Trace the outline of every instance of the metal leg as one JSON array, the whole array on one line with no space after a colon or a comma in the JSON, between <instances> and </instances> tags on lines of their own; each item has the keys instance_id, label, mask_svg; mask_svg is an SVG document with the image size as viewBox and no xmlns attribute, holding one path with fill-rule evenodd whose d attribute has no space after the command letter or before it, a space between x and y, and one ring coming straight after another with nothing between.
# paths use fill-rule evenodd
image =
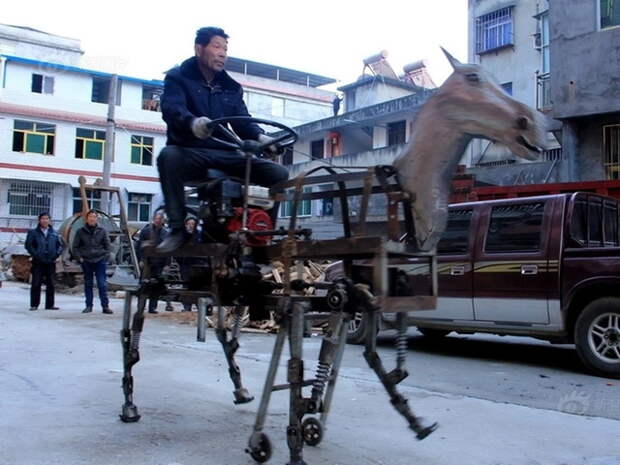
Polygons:
<instances>
[{"instance_id":1,"label":"metal leg","mask_svg":"<svg viewBox=\"0 0 620 465\"><path fill-rule=\"evenodd\" d=\"M329 413L334 392L346 344L347 332L347 327L349 319L348 317L342 320L335 357L329 378L329 380L323 401L320 419L322 426L325 427Z\"/></svg>"},{"instance_id":2,"label":"metal leg","mask_svg":"<svg viewBox=\"0 0 620 465\"><path fill-rule=\"evenodd\" d=\"M146 305L147 297L144 293L140 293L138 297L138 307L133 319L130 329L132 295L127 291L125 301L123 323L123 328L121 331L121 341L123 349L123 358L124 372L122 384L125 401L122 407L122 412L119 418L124 422L137 422L140 418L137 408L133 402L133 383L132 368L140 359L139 348L139 344L144 322L144 312Z\"/></svg>"},{"instance_id":3,"label":"metal leg","mask_svg":"<svg viewBox=\"0 0 620 465\"><path fill-rule=\"evenodd\" d=\"M301 419L307 411L302 391L304 370L302 356L303 331L304 327L304 307L302 302L294 302L292 307L291 322L289 335L290 357L288 364L288 380L290 387L289 424L287 428L287 442L290 453L290 461L287 465L305 465L303 458L303 439Z\"/></svg>"},{"instance_id":4,"label":"metal leg","mask_svg":"<svg viewBox=\"0 0 620 465\"><path fill-rule=\"evenodd\" d=\"M256 418L253 430L246 452L252 455L254 459L260 462L265 462L270 458L271 452L271 448L268 437L262 432L265 423L268 407L273 390L276 376L285 340L288 333L290 324L288 316L284 316L280 322L280 326L276 338L271 359L262 393L261 399Z\"/></svg>"},{"instance_id":5,"label":"metal leg","mask_svg":"<svg viewBox=\"0 0 620 465\"><path fill-rule=\"evenodd\" d=\"M239 404L251 402L254 398L242 384L240 370L235 361L234 356L239 347L238 338L240 318L243 311L243 307L235 307L235 327L233 327L232 336L229 341L228 336L225 326L224 317L225 314L224 309L219 303L219 299L216 303L218 314L218 323L215 331L217 338L222 345L229 369L229 374L235 388L233 392L235 398L234 403Z\"/></svg>"},{"instance_id":6,"label":"metal leg","mask_svg":"<svg viewBox=\"0 0 620 465\"><path fill-rule=\"evenodd\" d=\"M375 312L369 312L369 328L365 346L364 356L368 364L375 372L388 393L392 404L395 408L407 421L411 429L415 432L419 440L423 439L433 432L438 427L437 422L429 426L424 426L419 418L414 415L409 406L406 398L400 394L396 388L399 381L393 373L387 373L376 350L376 330L377 320Z\"/></svg>"}]
</instances>

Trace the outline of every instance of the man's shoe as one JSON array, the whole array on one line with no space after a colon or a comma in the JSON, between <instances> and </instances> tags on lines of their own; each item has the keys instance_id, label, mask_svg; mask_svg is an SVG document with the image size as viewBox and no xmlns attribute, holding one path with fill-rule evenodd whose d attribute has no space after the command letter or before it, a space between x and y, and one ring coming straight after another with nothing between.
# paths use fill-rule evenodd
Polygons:
<instances>
[{"instance_id":1,"label":"man's shoe","mask_svg":"<svg viewBox=\"0 0 620 465\"><path fill-rule=\"evenodd\" d=\"M87 307L81 312L84 313L91 313L93 311L92 307Z\"/></svg>"},{"instance_id":2,"label":"man's shoe","mask_svg":"<svg viewBox=\"0 0 620 465\"><path fill-rule=\"evenodd\" d=\"M184 230L172 230L167 236L156 248L156 252L161 253L168 253L172 252L176 250L182 246L186 239L186 234Z\"/></svg>"},{"instance_id":3,"label":"man's shoe","mask_svg":"<svg viewBox=\"0 0 620 465\"><path fill-rule=\"evenodd\" d=\"M158 314L159 312L155 309L150 309L149 308L148 313L154 314Z\"/></svg>"},{"instance_id":4,"label":"man's shoe","mask_svg":"<svg viewBox=\"0 0 620 465\"><path fill-rule=\"evenodd\" d=\"M107 314L113 314L113 311L109 308L105 307L107 308L103 308L102 313Z\"/></svg>"},{"instance_id":5,"label":"man's shoe","mask_svg":"<svg viewBox=\"0 0 620 465\"><path fill-rule=\"evenodd\" d=\"M55 306L51 307L48 308L47 306L45 309L48 310L59 310L59 307Z\"/></svg>"},{"instance_id":6,"label":"man's shoe","mask_svg":"<svg viewBox=\"0 0 620 465\"><path fill-rule=\"evenodd\" d=\"M165 308L165 311L169 312L173 312L174 311L174 307L172 305L168 304L167 304Z\"/></svg>"},{"instance_id":7,"label":"man's shoe","mask_svg":"<svg viewBox=\"0 0 620 465\"><path fill-rule=\"evenodd\" d=\"M38 310L38 307L30 307L29 309L30 311L34 311Z\"/></svg>"}]
</instances>

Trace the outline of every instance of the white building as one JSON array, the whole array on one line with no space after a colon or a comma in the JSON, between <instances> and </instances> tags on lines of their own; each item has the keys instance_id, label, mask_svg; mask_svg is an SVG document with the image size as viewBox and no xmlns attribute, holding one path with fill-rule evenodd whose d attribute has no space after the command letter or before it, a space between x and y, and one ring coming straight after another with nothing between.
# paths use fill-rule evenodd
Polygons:
<instances>
[{"instance_id":1,"label":"white building","mask_svg":"<svg viewBox=\"0 0 620 465\"><path fill-rule=\"evenodd\" d=\"M469 0L468 19L468 62L477 63L493 75L506 92L518 100L532 107L548 113L551 107L549 88L550 79L548 0ZM463 162L472 167L478 167L528 163L511 154L508 149L501 145L478 140L472 143ZM543 154L543 161L553 161L561 158L561 150L554 136L550 134L548 141L549 150Z\"/></svg>"},{"instance_id":2,"label":"white building","mask_svg":"<svg viewBox=\"0 0 620 465\"><path fill-rule=\"evenodd\" d=\"M34 225L39 212L49 211L56 224L81 209L77 199L78 176L84 176L90 184L102 175L107 102L112 74L76 66L82 54L78 41L24 28L0 25L0 135L0 218L0 242L10 241L15 233L21 234ZM147 222L153 208L162 203L155 157L165 144L165 125L161 118L158 99L164 82L119 75L116 115L115 155L111 171L111 184L121 188L131 222ZM242 74L233 69L231 73L245 88L250 110L255 116L295 125L329 115L334 94L311 87L334 81L324 77L232 58L230 67L247 62ZM253 68L260 66L260 72L277 70L274 77L252 74ZM100 207L100 199L93 199L93 207ZM50 55L50 60L40 59Z\"/></svg>"},{"instance_id":3,"label":"white building","mask_svg":"<svg viewBox=\"0 0 620 465\"><path fill-rule=\"evenodd\" d=\"M294 127L300 136L292 151L283 159L288 166L291 177L318 167L332 164L341 167L369 166L390 164L410 138L417 113L423 104L433 93L434 84L422 61L406 66L403 75L398 76L389 64L385 51L364 60L365 69L371 69L352 83L339 87L344 96L344 111L340 114ZM307 200L299 202L297 216L304 227L311 227L315 238L332 238L342 235L341 213L338 202L331 199ZM369 228L384 228L385 204L375 195L370 203L368 216ZM291 217L292 211L292 201L282 202L279 214L281 218ZM333 190L333 183L305 187L306 192L315 192ZM357 221L359 199L350 199L350 217L353 222ZM326 175L326 171L320 171L317 175Z\"/></svg>"}]
</instances>

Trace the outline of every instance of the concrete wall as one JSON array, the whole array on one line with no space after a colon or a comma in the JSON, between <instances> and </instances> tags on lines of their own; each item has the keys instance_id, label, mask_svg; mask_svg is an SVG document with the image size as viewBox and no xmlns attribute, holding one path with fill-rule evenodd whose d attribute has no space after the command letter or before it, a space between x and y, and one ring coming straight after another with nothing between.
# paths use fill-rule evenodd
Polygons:
<instances>
[{"instance_id":1,"label":"concrete wall","mask_svg":"<svg viewBox=\"0 0 620 465\"><path fill-rule=\"evenodd\" d=\"M565 118L618 111L620 106L620 28L600 29L599 0L554 0L550 6L551 51L553 114L555 118Z\"/></svg>"}]
</instances>

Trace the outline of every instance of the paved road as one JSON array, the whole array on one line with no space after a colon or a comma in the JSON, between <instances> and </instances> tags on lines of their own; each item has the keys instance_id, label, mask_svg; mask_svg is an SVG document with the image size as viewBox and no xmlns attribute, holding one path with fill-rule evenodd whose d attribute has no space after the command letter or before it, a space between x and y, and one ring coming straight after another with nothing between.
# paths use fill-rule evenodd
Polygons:
<instances>
[{"instance_id":1,"label":"paved road","mask_svg":"<svg viewBox=\"0 0 620 465\"><path fill-rule=\"evenodd\" d=\"M251 429L258 402L234 407L224 359L211 331L205 344L195 342L195 328L159 316L148 319L142 345L142 360L134 369L137 403L144 418L137 424L123 424L117 418L123 398L120 387L121 366L119 337L121 301L115 301L116 315L81 314L82 300L74 296L59 296L60 312L27 312L27 287L6 282L0 293L0 465L225 465L250 465L254 463L243 451ZM418 413L441 424L439 431L418 443L389 404L386 395L362 359L360 346L348 346L325 439L319 447L304 450L308 465L336 465L450 465L620 465L619 382L587 375L570 346L555 346L529 339L453 335L438 344L428 343L412 329L408 365L411 376L400 385ZM274 338L268 334L244 334L239 359L247 386L259 396ZM281 465L287 462L285 431L288 396L284 392L274 394L267 429L276 449L270 463ZM381 354L391 363L394 354L389 333L380 337ZM305 353L310 357L318 353L320 338L306 339Z\"/></svg>"}]
</instances>

